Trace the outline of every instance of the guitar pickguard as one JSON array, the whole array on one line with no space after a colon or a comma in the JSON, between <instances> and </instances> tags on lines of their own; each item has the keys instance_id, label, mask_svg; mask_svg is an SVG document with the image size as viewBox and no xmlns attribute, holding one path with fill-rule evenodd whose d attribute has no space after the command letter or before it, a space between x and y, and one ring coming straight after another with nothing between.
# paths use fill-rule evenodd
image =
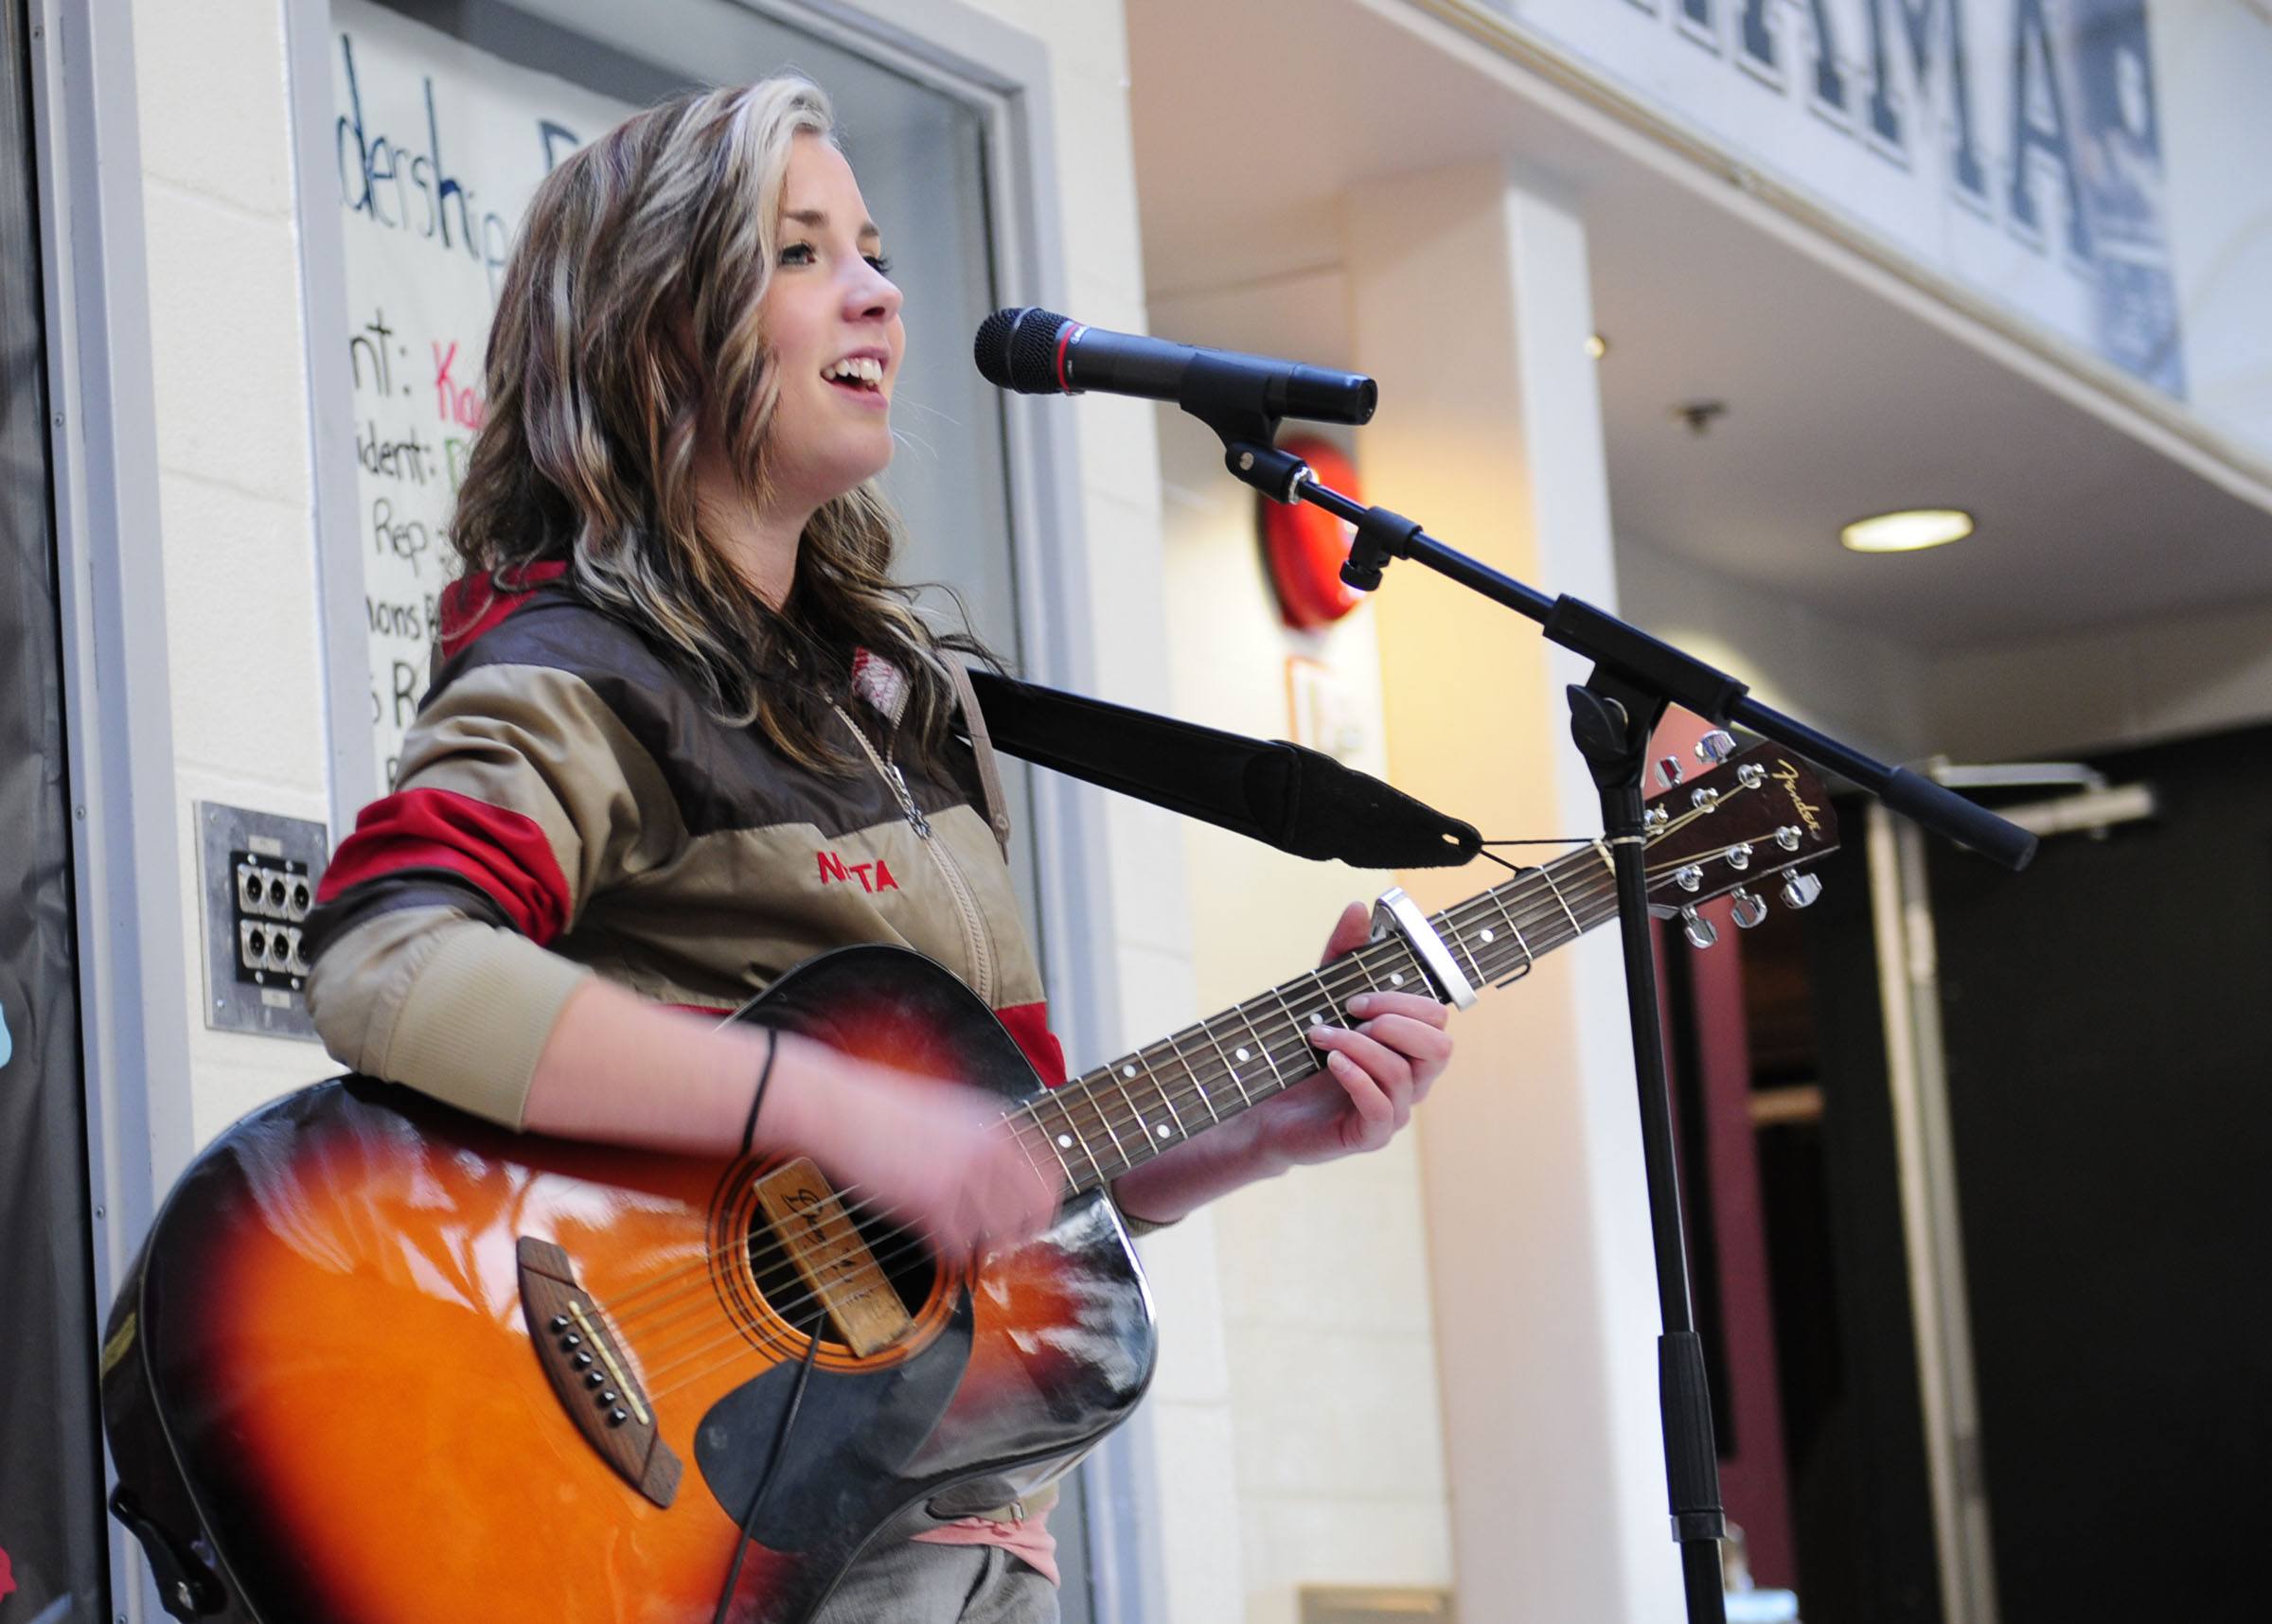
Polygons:
<instances>
[{"instance_id":1,"label":"guitar pickguard","mask_svg":"<svg viewBox=\"0 0 2272 1624\"><path fill-rule=\"evenodd\" d=\"M722 1398L703 1415L696 1432L695 1457L705 1483L722 1511L739 1527L762 1474L779 1447L779 1462L749 1532L770 1550L817 1556L850 1530L869 1530L897 1507L870 1502L899 1486L913 1458L932 1435L969 1366L974 1307L966 1286L950 1317L921 1351L884 1368L869 1370L811 1369L786 1439L780 1431L801 1371L797 1363L779 1364Z\"/></svg>"}]
</instances>

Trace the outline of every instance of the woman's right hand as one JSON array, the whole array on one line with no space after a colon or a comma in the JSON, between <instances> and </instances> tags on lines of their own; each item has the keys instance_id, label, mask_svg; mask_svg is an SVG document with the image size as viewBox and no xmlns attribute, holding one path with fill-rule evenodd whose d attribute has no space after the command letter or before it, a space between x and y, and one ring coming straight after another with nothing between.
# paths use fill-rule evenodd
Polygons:
<instances>
[{"instance_id":1,"label":"woman's right hand","mask_svg":"<svg viewBox=\"0 0 2272 1624\"><path fill-rule=\"evenodd\" d=\"M756 1128L759 1144L800 1149L813 1156L848 1202L873 1201L888 1209L908 1228L924 1235L937 1254L955 1261L1022 1241L1047 1226L1058 1206L1062 1188L1042 1174L1004 1123L1003 1103L988 1093L857 1060L809 1039L784 1034L773 1081Z\"/></svg>"}]
</instances>

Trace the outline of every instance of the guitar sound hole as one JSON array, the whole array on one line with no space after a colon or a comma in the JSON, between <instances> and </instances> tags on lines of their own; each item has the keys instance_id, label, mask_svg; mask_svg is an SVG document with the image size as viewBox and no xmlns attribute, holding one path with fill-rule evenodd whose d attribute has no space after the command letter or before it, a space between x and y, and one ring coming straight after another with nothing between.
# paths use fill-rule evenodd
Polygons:
<instances>
[{"instance_id":1,"label":"guitar sound hole","mask_svg":"<svg viewBox=\"0 0 2272 1624\"><path fill-rule=\"evenodd\" d=\"M909 1317L916 1315L931 1296L936 1271L930 1252L908 1232L872 1214L854 1218L861 1239ZM772 1226L761 1219L751 1229L748 1242L749 1260L757 1291L776 1315L802 1333L808 1328L821 1303L789 1255ZM822 1335L823 1348L834 1351L843 1347L831 1323Z\"/></svg>"}]
</instances>

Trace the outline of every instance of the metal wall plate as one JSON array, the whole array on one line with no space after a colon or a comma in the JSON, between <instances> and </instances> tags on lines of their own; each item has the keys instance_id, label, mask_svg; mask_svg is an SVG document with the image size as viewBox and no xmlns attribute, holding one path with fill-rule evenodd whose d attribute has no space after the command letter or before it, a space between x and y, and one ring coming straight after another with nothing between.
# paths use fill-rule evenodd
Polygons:
<instances>
[{"instance_id":1,"label":"metal wall plate","mask_svg":"<svg viewBox=\"0 0 2272 1624\"><path fill-rule=\"evenodd\" d=\"M329 838L327 824L202 801L195 805L199 833L205 979L205 1021L208 1028L318 1040L304 995L308 968L301 943L303 924L328 859Z\"/></svg>"}]
</instances>

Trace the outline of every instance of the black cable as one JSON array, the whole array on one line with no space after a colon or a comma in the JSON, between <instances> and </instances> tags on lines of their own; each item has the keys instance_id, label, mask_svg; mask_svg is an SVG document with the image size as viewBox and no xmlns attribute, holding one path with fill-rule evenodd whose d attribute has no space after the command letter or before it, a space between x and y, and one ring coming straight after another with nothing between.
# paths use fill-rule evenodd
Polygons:
<instances>
[{"instance_id":1,"label":"black cable","mask_svg":"<svg viewBox=\"0 0 2272 1624\"><path fill-rule=\"evenodd\" d=\"M754 1539L752 1530L767 1492L779 1469L820 1346L820 1332L825 1316L825 1310L817 1310L807 1331L808 1342L790 1395L763 1472L759 1475L739 1526L740 1533L733 1559L711 1624L725 1624L747 1553ZM770 1074L771 1052L766 1072L760 1076L759 1094L761 1099L766 1074ZM754 1105L751 1116L754 1123Z\"/></svg>"},{"instance_id":2,"label":"black cable","mask_svg":"<svg viewBox=\"0 0 2272 1624\"><path fill-rule=\"evenodd\" d=\"M751 1154L758 1116L773 1067L778 1046L778 1033L768 1026L765 1030L768 1039L768 1051L759 1073L741 1139L741 1155L746 1157Z\"/></svg>"}]
</instances>

